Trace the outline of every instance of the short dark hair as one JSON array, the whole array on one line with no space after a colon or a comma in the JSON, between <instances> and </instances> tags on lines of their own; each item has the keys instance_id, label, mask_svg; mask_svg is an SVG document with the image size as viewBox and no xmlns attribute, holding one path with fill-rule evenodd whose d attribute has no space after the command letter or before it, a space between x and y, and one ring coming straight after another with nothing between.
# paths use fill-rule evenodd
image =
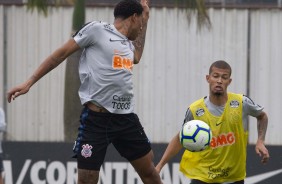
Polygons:
<instances>
[{"instance_id":1,"label":"short dark hair","mask_svg":"<svg viewBox=\"0 0 282 184\"><path fill-rule=\"evenodd\" d=\"M222 69L228 69L230 72L230 77L232 72L231 66L227 63L228 62L221 60L217 60L219 61L215 61L214 64L213 62L209 69L209 74L211 74L213 66L214 67Z\"/></svg>"},{"instance_id":2,"label":"short dark hair","mask_svg":"<svg viewBox=\"0 0 282 184\"><path fill-rule=\"evenodd\" d=\"M141 4L136 0L122 0L115 6L114 11L114 17L116 18L120 18L125 19L131 16L135 13L138 15L141 15L143 11L143 8Z\"/></svg>"}]
</instances>

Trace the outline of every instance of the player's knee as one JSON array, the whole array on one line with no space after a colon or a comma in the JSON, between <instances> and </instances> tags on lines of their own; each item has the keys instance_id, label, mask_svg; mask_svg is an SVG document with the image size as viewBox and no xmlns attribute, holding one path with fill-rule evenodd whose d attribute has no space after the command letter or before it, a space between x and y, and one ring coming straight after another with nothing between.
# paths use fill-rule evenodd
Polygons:
<instances>
[{"instance_id":1,"label":"player's knee","mask_svg":"<svg viewBox=\"0 0 282 184\"><path fill-rule=\"evenodd\" d=\"M80 169L78 171L78 184L87 184L91 183L91 184L93 183L94 184L98 183L99 175L99 171L88 170Z\"/></svg>"},{"instance_id":2,"label":"player's knee","mask_svg":"<svg viewBox=\"0 0 282 184\"><path fill-rule=\"evenodd\" d=\"M144 183L151 183L151 181L159 181L160 178L159 175L156 170L155 167L152 166L152 167L145 169L141 174L140 172L140 177L141 177Z\"/></svg>"}]
</instances>

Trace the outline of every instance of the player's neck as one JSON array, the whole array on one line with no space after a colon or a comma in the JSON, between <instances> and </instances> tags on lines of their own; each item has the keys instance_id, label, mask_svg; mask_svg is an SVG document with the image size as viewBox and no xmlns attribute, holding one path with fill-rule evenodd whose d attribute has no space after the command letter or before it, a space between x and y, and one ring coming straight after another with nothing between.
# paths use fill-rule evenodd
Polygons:
<instances>
[{"instance_id":1,"label":"player's neck","mask_svg":"<svg viewBox=\"0 0 282 184\"><path fill-rule=\"evenodd\" d=\"M210 102L214 104L215 105L220 106L224 106L226 103L228 99L228 98L227 94L223 95L218 95L210 94L209 98Z\"/></svg>"},{"instance_id":2,"label":"player's neck","mask_svg":"<svg viewBox=\"0 0 282 184\"><path fill-rule=\"evenodd\" d=\"M129 25L127 19L123 20L124 19L121 19L118 18L114 20L114 25L117 30L118 31L123 35L127 37L128 37L129 27Z\"/></svg>"}]
</instances>

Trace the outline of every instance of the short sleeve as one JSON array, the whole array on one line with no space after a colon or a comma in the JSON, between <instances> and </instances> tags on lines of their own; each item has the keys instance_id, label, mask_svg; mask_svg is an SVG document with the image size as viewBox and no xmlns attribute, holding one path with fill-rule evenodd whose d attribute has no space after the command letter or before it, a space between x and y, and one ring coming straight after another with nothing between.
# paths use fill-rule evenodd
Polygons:
<instances>
[{"instance_id":1,"label":"short sleeve","mask_svg":"<svg viewBox=\"0 0 282 184\"><path fill-rule=\"evenodd\" d=\"M264 107L261 106L255 103L254 102L252 99L244 95L243 98L243 112L247 114L245 115L249 115L255 117L256 117L261 113L264 108Z\"/></svg>"},{"instance_id":2,"label":"short sleeve","mask_svg":"<svg viewBox=\"0 0 282 184\"><path fill-rule=\"evenodd\" d=\"M99 26L98 22L94 21L86 24L78 31L73 35L73 37L75 41L80 47L81 48L85 48L89 46L94 44L95 43L97 38L99 37L98 32Z\"/></svg>"},{"instance_id":3,"label":"short sleeve","mask_svg":"<svg viewBox=\"0 0 282 184\"><path fill-rule=\"evenodd\" d=\"M183 124L194 119L191 111L190 112L190 108L188 108L186 112Z\"/></svg>"}]
</instances>

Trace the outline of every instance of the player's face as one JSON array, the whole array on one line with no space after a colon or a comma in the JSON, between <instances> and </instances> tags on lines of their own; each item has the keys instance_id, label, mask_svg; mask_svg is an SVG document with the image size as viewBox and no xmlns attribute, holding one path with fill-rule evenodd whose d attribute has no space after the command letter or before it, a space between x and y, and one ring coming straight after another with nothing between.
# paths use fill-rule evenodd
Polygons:
<instances>
[{"instance_id":1,"label":"player's face","mask_svg":"<svg viewBox=\"0 0 282 184\"><path fill-rule=\"evenodd\" d=\"M222 69L214 67L213 66L210 74L206 76L206 78L209 84L210 90L211 95L214 95L219 96L227 94L227 88L229 84L230 84L232 80L230 77L230 70L228 69Z\"/></svg>"},{"instance_id":2,"label":"player's face","mask_svg":"<svg viewBox=\"0 0 282 184\"><path fill-rule=\"evenodd\" d=\"M128 39L133 41L134 40L135 40L140 33L142 29L142 14L140 15L134 14L132 17L132 24L130 33L128 37Z\"/></svg>"}]
</instances>

